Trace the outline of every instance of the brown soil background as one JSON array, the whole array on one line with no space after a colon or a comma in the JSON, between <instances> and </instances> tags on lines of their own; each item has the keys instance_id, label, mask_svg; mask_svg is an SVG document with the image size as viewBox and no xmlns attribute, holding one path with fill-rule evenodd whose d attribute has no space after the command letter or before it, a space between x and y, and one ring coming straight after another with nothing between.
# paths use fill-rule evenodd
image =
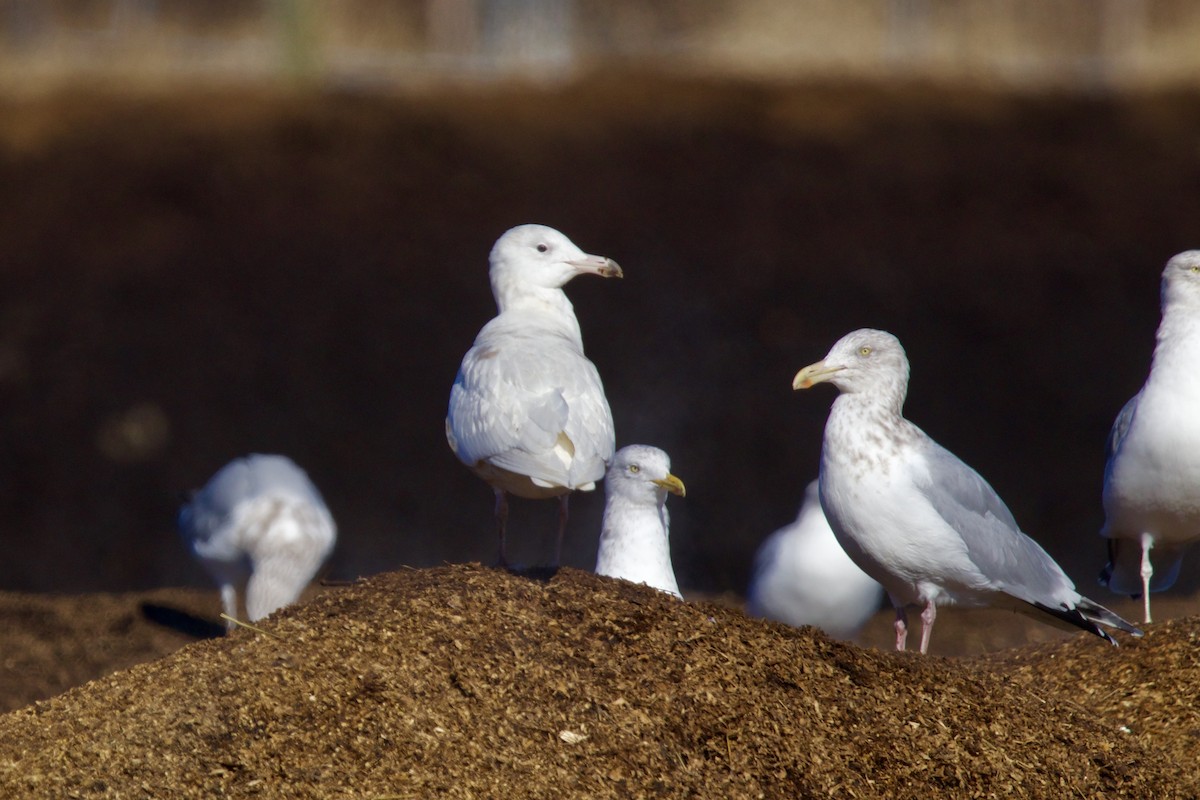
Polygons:
<instances>
[{"instance_id":1,"label":"brown soil background","mask_svg":"<svg viewBox=\"0 0 1200 800\"><path fill-rule=\"evenodd\" d=\"M1197 797L1196 558L1176 597L1155 598L1161 623L1118 649L1011 615L946 611L939 619L932 658L890 654L887 614L874 621L858 647L742 617L735 606L757 542L791 518L816 462L827 398L794 396L789 377L847 330L867 324L897 332L915 365L908 415L980 470L1087 593L1137 619L1136 606L1096 589L1103 441L1114 414L1143 380L1157 322L1157 277L1167 256L1200 243L1200 97L1168 93L1124 97L1036 96L922 86L799 86L672 80L635 73L546 90L515 87L397 96L210 91L177 96L88 92L0 104L0 577L0 743L0 797L483 797L487 796L804 797ZM451 457L441 436L446 394L461 354L491 310L485 254L500 231L520 221L543 221L624 265L627 280L572 285L589 352L604 374L621 441L664 446L690 492L672 508L675 563L683 587L723 604L683 603L567 569L546 583L458 563L493 559L489 493ZM341 537L328 576L345 580L263 626L211 641L218 599L171 532L177 490L199 485L232 456L252 450L288 453L311 472L339 520ZM549 552L553 507L527 503L514 509L514 555L535 564ZM601 497L576 500L565 563L591 567Z\"/></svg>"},{"instance_id":2,"label":"brown soil background","mask_svg":"<svg viewBox=\"0 0 1200 800\"><path fill-rule=\"evenodd\" d=\"M1127 96L1026 95L924 86L805 86L686 80L630 73L541 90L509 86L403 95L205 91L117 96L100 91L0 102L0 532L5 542L0 587L21 591L123 591L207 583L172 534L178 492L201 484L234 455L282 451L305 467L326 496L342 531L329 575L345 580L398 567L494 560L490 492L449 454L441 420L460 356L492 311L485 256L498 234L519 221L545 221L625 266L625 281L575 281L570 288L589 351L605 380L621 442L663 446L690 492L672 508L676 571L685 589L742 592L757 543L794 517L804 487L814 474L829 393L794 394L789 379L846 331L866 324L896 332L914 364L908 415L989 478L1022 523L1081 584L1090 586L1103 561L1100 500L1104 441L1115 414L1144 379L1158 318L1157 280L1167 256L1200 243L1200 98L1189 93ZM513 558L537 565L551 552L554 504L515 504ZM602 496L578 496L563 563L586 570L593 566ZM1184 573L1190 593L1200 572L1193 558Z\"/></svg>"}]
</instances>

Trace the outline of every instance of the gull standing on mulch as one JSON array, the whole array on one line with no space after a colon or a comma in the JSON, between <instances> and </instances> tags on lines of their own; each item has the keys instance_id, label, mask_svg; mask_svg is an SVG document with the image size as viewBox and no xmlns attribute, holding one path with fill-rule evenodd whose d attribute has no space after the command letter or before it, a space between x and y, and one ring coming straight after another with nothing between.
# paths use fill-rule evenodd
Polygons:
<instances>
[{"instance_id":1,"label":"gull standing on mulch","mask_svg":"<svg viewBox=\"0 0 1200 800\"><path fill-rule=\"evenodd\" d=\"M1144 623L1151 623L1150 592L1168 589L1178 577L1185 547L1200 537L1200 250L1188 250L1171 258L1163 271L1161 287L1161 317L1149 375L1143 387L1121 410L1108 438L1103 500L1106 519L1101 535L1108 539L1109 560L1099 579L1114 592L1144 596ZM1151 548L1159 569L1152 567Z\"/></svg>"},{"instance_id":2,"label":"gull standing on mulch","mask_svg":"<svg viewBox=\"0 0 1200 800\"><path fill-rule=\"evenodd\" d=\"M883 591L879 583L861 570L846 554L829 525L820 506L818 480L807 485L804 500L796 520L773 533L759 548L756 555L754 575L747 593L747 613L797 626L813 625L838 639L853 639L872 615L880 609Z\"/></svg>"},{"instance_id":3,"label":"gull standing on mulch","mask_svg":"<svg viewBox=\"0 0 1200 800\"><path fill-rule=\"evenodd\" d=\"M824 359L801 369L794 378L793 389L804 389L821 382L832 382L839 390L826 422L819 479L821 502L830 525L847 554L869 575L882 583L896 611L896 650L906 648L908 604L922 605L921 653L927 652L938 605L999 606L1030 613L1041 612L1043 621L1066 623L1116 643L1100 624L1140 635L1139 630L1109 610L1080 595L1057 563L1034 541L1021 532L1007 507L984 478L901 415L909 380L909 363L898 338L882 330L862 329L846 335L835 344Z\"/></svg>"},{"instance_id":4,"label":"gull standing on mulch","mask_svg":"<svg viewBox=\"0 0 1200 800\"><path fill-rule=\"evenodd\" d=\"M605 478L606 499L595 573L644 584L682 599L672 567L669 543L669 513L666 507L667 493L685 497L684 483L670 472L670 457L659 448L643 445L629 445L616 452Z\"/></svg>"},{"instance_id":5,"label":"gull standing on mulch","mask_svg":"<svg viewBox=\"0 0 1200 800\"><path fill-rule=\"evenodd\" d=\"M179 510L178 528L192 551L219 584L224 611L229 618L238 618L238 589L244 582L247 617L254 622L296 601L331 552L336 540L336 525L321 495L303 470L285 456L253 454L228 463Z\"/></svg>"},{"instance_id":6,"label":"gull standing on mulch","mask_svg":"<svg viewBox=\"0 0 1200 800\"><path fill-rule=\"evenodd\" d=\"M585 253L559 231L540 225L520 225L502 234L491 251L489 277L499 314L482 328L464 357L452 388L445 426L447 440L455 455L494 489L500 565L506 566L507 493L530 499L559 498L559 522L554 564L560 561L570 491L590 491L603 476L616 447L613 420L598 371L584 354L580 326L562 287L577 275L590 274L607 278L623 276L621 268L609 258Z\"/></svg>"}]
</instances>

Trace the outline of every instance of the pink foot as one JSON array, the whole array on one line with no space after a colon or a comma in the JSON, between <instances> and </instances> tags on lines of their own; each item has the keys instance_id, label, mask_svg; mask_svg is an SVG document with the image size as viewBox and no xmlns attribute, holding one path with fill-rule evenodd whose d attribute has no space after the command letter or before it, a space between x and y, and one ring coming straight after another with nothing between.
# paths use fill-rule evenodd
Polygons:
<instances>
[{"instance_id":1,"label":"pink foot","mask_svg":"<svg viewBox=\"0 0 1200 800\"><path fill-rule=\"evenodd\" d=\"M927 653L928 648L936 615L936 607L933 601L929 600L921 614L922 624L922 631L920 651L923 655Z\"/></svg>"}]
</instances>

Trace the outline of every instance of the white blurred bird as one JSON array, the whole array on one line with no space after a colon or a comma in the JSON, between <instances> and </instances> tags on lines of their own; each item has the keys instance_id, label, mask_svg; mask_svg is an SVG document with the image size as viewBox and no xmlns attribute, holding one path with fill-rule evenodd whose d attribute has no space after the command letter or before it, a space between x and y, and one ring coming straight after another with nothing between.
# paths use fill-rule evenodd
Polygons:
<instances>
[{"instance_id":1,"label":"white blurred bird","mask_svg":"<svg viewBox=\"0 0 1200 800\"><path fill-rule=\"evenodd\" d=\"M1150 592L1167 589L1177 580L1185 547L1200 537L1200 249L1179 253L1167 262L1161 282L1161 319L1148 378L1140 391L1124 406L1113 425L1108 441L1103 497L1106 520L1100 535L1108 538L1109 560L1099 579L1113 591L1143 597L1145 623L1151 622Z\"/></svg>"},{"instance_id":2,"label":"white blurred bird","mask_svg":"<svg viewBox=\"0 0 1200 800\"><path fill-rule=\"evenodd\" d=\"M776 531L759 547L755 561L755 570L747 596L747 613L797 626L813 625L838 639L853 639L881 605L883 590L879 583L862 571L846 554L829 525L820 506L818 481L813 481L806 487L805 498L795 522Z\"/></svg>"},{"instance_id":3,"label":"white blurred bird","mask_svg":"<svg viewBox=\"0 0 1200 800\"><path fill-rule=\"evenodd\" d=\"M616 452L605 478L606 502L595 570L597 574L644 584L682 599L672 567L669 540L669 513L665 505L668 492L682 497L686 494L683 482L670 472L670 457L659 448L643 445L629 445Z\"/></svg>"},{"instance_id":4,"label":"white blurred bird","mask_svg":"<svg viewBox=\"0 0 1200 800\"><path fill-rule=\"evenodd\" d=\"M247 617L255 622L281 607L294 603L330 553L336 540L336 525L321 496L304 471L285 456L253 454L228 463L179 510L178 526L189 547L219 585L225 614L238 619L238 589L245 583Z\"/></svg>"},{"instance_id":5,"label":"white blurred bird","mask_svg":"<svg viewBox=\"0 0 1200 800\"><path fill-rule=\"evenodd\" d=\"M841 338L823 359L798 371L792 387L800 390L821 382L832 382L839 390L825 425L819 481L821 505L839 542L858 566L883 585L896 611L896 649L904 650L907 634L906 605L923 605L921 653L927 652L938 605L997 606L1038 615L1043 621L1066 623L1116 643L1100 624L1140 635L1139 630L1104 607L1080 595L1062 569L1036 542L1021 532L1009 510L988 483L971 468L901 415L909 381L909 363L898 338L882 330L860 329Z\"/></svg>"},{"instance_id":6,"label":"white blurred bird","mask_svg":"<svg viewBox=\"0 0 1200 800\"><path fill-rule=\"evenodd\" d=\"M463 359L452 389L445 426L448 443L457 457L494 488L500 565L506 565L507 493L531 499L561 498L555 564L559 563L571 490L591 491L603 476L616 446L613 420L597 369L584 355L580 326L562 287L578 274L622 278L621 268L609 258L584 253L562 233L542 225L520 225L502 234L491 251L489 277L499 314L482 328Z\"/></svg>"}]
</instances>

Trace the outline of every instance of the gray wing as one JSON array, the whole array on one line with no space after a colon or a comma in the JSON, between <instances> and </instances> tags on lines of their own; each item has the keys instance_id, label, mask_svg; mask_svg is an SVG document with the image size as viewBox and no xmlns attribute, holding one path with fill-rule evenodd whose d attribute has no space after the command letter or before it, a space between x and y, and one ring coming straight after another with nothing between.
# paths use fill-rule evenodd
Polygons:
<instances>
[{"instance_id":1,"label":"gray wing","mask_svg":"<svg viewBox=\"0 0 1200 800\"><path fill-rule=\"evenodd\" d=\"M1010 511L992 487L973 469L947 450L929 439L929 447L925 453L929 470L929 484L918 486L940 516L961 536L971 560L992 586L1027 602L1057 605L1062 590L1073 591L1073 585L1057 564L1037 543L1021 532Z\"/></svg>"},{"instance_id":2,"label":"gray wing","mask_svg":"<svg viewBox=\"0 0 1200 800\"><path fill-rule=\"evenodd\" d=\"M203 494L210 507L229 513L241 502L268 494L286 494L325 508L323 498L304 470L287 457L278 455L251 454L243 458L235 459L220 470L203 490Z\"/></svg>"},{"instance_id":3,"label":"gray wing","mask_svg":"<svg viewBox=\"0 0 1200 800\"><path fill-rule=\"evenodd\" d=\"M528 335L485 336L486 328L464 359L452 390L447 419L447 431L458 458L470 466L483 461L551 484L572 487L601 479L615 448L613 421L596 367L565 338L543 331ZM555 450L564 448L573 453L573 458L555 457Z\"/></svg>"},{"instance_id":4,"label":"gray wing","mask_svg":"<svg viewBox=\"0 0 1200 800\"><path fill-rule=\"evenodd\" d=\"M1115 459L1120 449L1122 443L1129 430L1132 420L1136 413L1137 406L1141 396L1140 391L1123 406L1117 417L1111 429L1106 442L1106 454L1105 483L1108 483Z\"/></svg>"}]
</instances>

